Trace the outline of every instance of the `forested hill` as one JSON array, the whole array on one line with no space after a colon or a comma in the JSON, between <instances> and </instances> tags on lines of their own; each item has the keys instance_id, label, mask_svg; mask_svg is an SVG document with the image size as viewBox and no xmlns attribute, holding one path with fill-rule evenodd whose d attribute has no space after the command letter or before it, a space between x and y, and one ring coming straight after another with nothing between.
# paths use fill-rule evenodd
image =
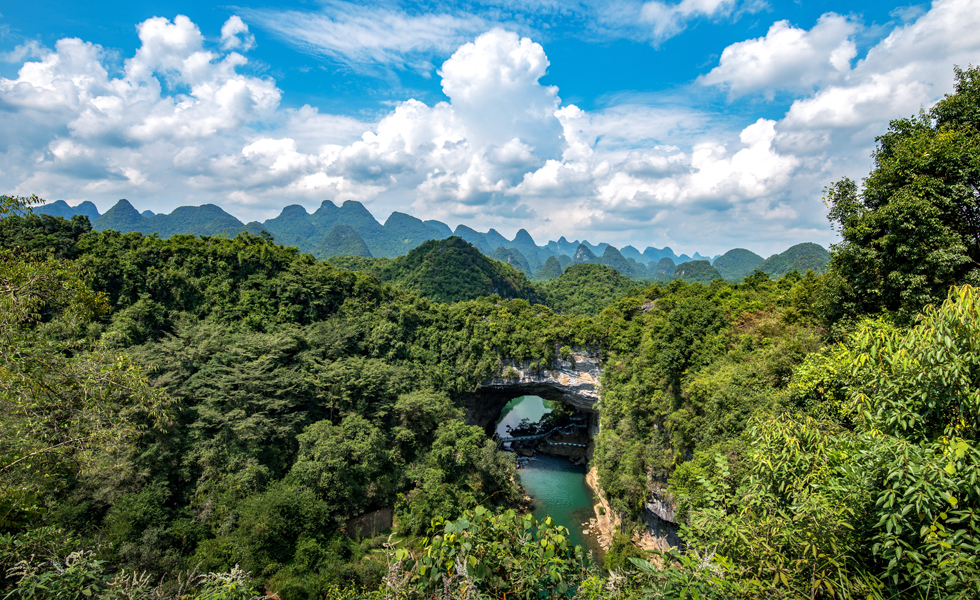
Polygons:
<instances>
[{"instance_id":1,"label":"forested hill","mask_svg":"<svg viewBox=\"0 0 980 600\"><path fill-rule=\"evenodd\" d=\"M492 228L483 234L461 224L454 231L440 221L423 221L405 213L393 212L383 225L358 201L346 201L340 206L325 200L313 214L300 205L285 206L279 216L265 221L244 223L215 205L177 208L169 214L140 213L128 200L123 199L101 216L90 201L73 208L62 200L35 208L34 213L69 218L75 215L87 215L96 231L113 230L121 232L156 233L162 237L180 234L233 236L242 231L257 235L267 233L282 245L293 246L320 259L349 255L393 258L404 255L425 241L444 239L456 234L484 254L512 265L530 278L545 282L553 272L552 268L539 277L549 256L573 264L587 263L604 264L637 281L661 279L663 274L657 265L665 257L676 265L691 261L714 260L696 253L676 255L672 249L647 247L642 254L630 245L620 250L606 243L570 242L563 237L539 247L526 230L520 229L511 241ZM795 269L801 273L811 270L822 274L828 260L827 251L815 244L803 244L766 260L746 259L741 248L727 252L723 262L730 261L734 251L740 258L734 267L719 269L721 277L737 282L757 268L776 278ZM703 271L694 266L687 281L705 281Z\"/></svg>"},{"instance_id":2,"label":"forested hill","mask_svg":"<svg viewBox=\"0 0 980 600\"><path fill-rule=\"evenodd\" d=\"M579 264L570 266L561 276L550 281L544 287L549 305L559 312L575 314L596 314L638 285L612 268L596 264Z\"/></svg>"},{"instance_id":3,"label":"forested hill","mask_svg":"<svg viewBox=\"0 0 980 600\"><path fill-rule=\"evenodd\" d=\"M331 262L339 267L366 271L401 288L414 291L437 302L452 302L496 295L506 299L520 298L536 304L542 302L542 297L538 289L530 282L525 274L508 264L488 258L471 245L458 237L453 236L445 239L428 241L411 250L405 255L395 259L361 260L339 259Z\"/></svg>"},{"instance_id":4,"label":"forested hill","mask_svg":"<svg viewBox=\"0 0 980 600\"><path fill-rule=\"evenodd\" d=\"M830 260L830 254L820 245L813 243L804 243L793 246L784 252L770 257L756 266L755 268L777 278L793 271L804 273L808 270L812 270L817 273L823 272Z\"/></svg>"}]
</instances>

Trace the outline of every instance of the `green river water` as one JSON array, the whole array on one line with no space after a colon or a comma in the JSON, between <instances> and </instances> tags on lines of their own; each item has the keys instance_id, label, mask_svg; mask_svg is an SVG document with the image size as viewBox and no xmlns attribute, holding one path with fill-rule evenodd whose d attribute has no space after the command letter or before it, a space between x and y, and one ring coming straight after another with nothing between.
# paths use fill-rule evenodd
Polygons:
<instances>
[{"instance_id":1,"label":"green river water","mask_svg":"<svg viewBox=\"0 0 980 600\"><path fill-rule=\"evenodd\" d=\"M591 550L598 561L601 557L601 550L593 537L582 535L583 524L594 516L593 505L595 501L591 490L585 482L586 467L572 464L565 458L538 454L528 459L522 459L526 463L519 471L524 486L535 501L534 516L539 520L549 515L559 524L569 529L571 542L576 545L582 545L587 551ZM516 426L523 418L535 423L551 411L550 402L535 396L522 396L511 401L502 410L495 431L502 437L508 437L506 426Z\"/></svg>"}]
</instances>

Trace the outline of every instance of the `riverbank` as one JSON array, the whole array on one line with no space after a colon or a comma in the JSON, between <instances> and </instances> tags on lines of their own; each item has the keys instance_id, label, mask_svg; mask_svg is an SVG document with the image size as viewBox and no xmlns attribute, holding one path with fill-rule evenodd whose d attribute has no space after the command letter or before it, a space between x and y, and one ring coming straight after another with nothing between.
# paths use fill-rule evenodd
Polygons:
<instances>
[{"instance_id":1,"label":"riverbank","mask_svg":"<svg viewBox=\"0 0 980 600\"><path fill-rule=\"evenodd\" d=\"M587 527L582 531L583 535L593 536L605 553L611 547L614 534L621 529L621 520L611 508L598 481L597 469L593 466L586 474L585 481L591 490L596 502L593 507L595 516L582 525ZM671 547L671 539L665 535L660 535L648 527L632 535L632 540L637 546L645 551L666 550Z\"/></svg>"}]
</instances>

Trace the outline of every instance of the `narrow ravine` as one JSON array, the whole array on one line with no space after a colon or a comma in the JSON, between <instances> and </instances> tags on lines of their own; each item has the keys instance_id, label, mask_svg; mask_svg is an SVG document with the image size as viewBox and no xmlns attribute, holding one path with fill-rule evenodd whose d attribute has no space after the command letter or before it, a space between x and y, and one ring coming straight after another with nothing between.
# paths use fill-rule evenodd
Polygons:
<instances>
[{"instance_id":1,"label":"narrow ravine","mask_svg":"<svg viewBox=\"0 0 980 600\"><path fill-rule=\"evenodd\" d=\"M523 485L534 500L534 515L538 520L550 515L558 524L568 528L571 542L592 552L595 560L601 563L602 551L596 539L583 533L584 524L594 517L593 506L596 501L592 491L585 482L586 466L574 463L564 456L551 456L542 452L535 452L532 457L518 457L521 467L519 471ZM494 430L501 439L511 437L510 430L520 426L525 418L527 425L539 423L544 416L552 412L553 404L537 396L521 396L508 403L502 410Z\"/></svg>"}]
</instances>

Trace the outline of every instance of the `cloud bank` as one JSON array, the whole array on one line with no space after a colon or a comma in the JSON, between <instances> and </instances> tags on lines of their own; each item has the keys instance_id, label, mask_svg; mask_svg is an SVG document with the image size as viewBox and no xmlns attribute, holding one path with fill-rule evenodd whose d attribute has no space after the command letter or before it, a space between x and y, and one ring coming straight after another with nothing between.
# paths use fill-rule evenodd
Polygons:
<instances>
[{"instance_id":1,"label":"cloud bank","mask_svg":"<svg viewBox=\"0 0 980 600\"><path fill-rule=\"evenodd\" d=\"M458 46L437 71L448 101L430 105L407 98L374 123L322 113L311 107L284 109L275 80L241 74L254 40L244 19L232 16L209 43L188 17L149 19L138 26L141 45L116 73L103 47L78 39L61 39L53 49L26 47L13 54L22 65L15 79L0 79L0 179L7 192L96 202L104 211L121 196L158 212L183 204L215 202L244 219L266 218L292 202L315 206L322 199L363 201L382 220L392 210L511 233L524 226L540 241L563 235L619 244L669 244L681 250L717 252L741 245L766 254L803 240L830 242L820 190L836 178L866 175L873 141L892 118L914 114L952 89L952 65L967 65L980 49L980 17L967 0L943 0L896 28L859 58L854 41L864 26L850 18L828 12L810 30L776 21L764 36L724 48L717 66L691 85L691 95L702 89L765 102L776 91L797 96L781 119L741 118L695 111L677 100L622 103L591 112L562 102L557 88L540 84L550 63L542 46L528 37L495 27ZM720 2L707 2L696 10L735 10Z\"/></svg>"}]
</instances>

